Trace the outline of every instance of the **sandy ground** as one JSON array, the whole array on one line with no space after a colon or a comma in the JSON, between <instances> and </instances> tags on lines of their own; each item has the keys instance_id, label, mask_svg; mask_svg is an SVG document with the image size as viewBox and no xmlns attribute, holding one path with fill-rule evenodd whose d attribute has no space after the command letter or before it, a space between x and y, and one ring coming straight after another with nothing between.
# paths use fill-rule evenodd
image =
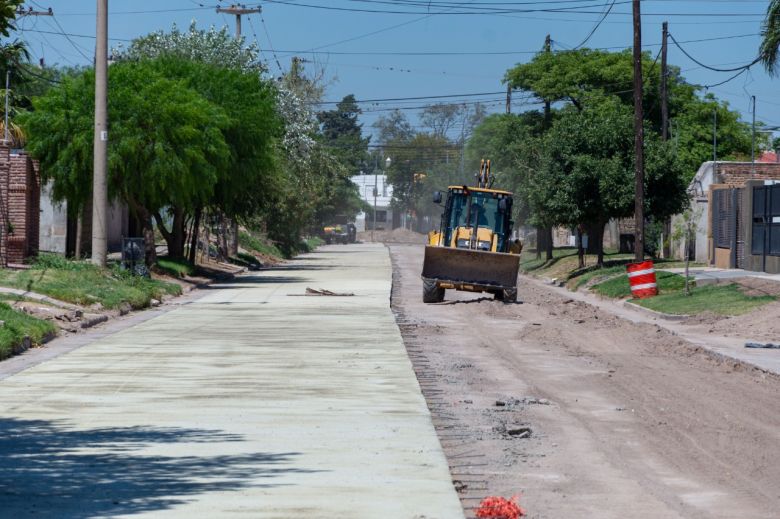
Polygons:
<instances>
[{"instance_id":1,"label":"sandy ground","mask_svg":"<svg viewBox=\"0 0 780 519\"><path fill-rule=\"evenodd\" d=\"M532 518L778 518L780 491L775 483L780 476L780 378L732 361L724 361L656 326L627 322L586 304L566 298L541 285L520 282L520 304L506 305L480 295L448 291L443 304L423 305L421 299L422 246L390 244L394 268L393 307L451 467L452 476L468 516L485 495L520 495ZM727 326L728 319L702 326Z\"/></svg>"}]
</instances>

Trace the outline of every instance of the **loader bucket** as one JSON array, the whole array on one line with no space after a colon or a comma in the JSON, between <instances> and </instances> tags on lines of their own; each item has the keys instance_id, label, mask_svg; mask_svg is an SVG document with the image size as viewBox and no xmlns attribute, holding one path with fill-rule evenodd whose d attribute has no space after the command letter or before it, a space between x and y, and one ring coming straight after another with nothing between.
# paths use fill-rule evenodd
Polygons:
<instances>
[{"instance_id":1,"label":"loader bucket","mask_svg":"<svg viewBox=\"0 0 780 519\"><path fill-rule=\"evenodd\" d=\"M520 256L512 254L432 246L426 246L423 267L422 278L458 284L462 283L487 288L510 288L516 286L519 267Z\"/></svg>"}]
</instances>

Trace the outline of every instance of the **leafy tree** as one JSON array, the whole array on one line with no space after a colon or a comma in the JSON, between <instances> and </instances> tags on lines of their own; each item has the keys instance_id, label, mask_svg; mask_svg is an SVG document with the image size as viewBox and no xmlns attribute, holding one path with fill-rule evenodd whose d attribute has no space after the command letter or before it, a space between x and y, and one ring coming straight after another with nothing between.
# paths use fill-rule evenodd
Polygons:
<instances>
[{"instance_id":1,"label":"leafy tree","mask_svg":"<svg viewBox=\"0 0 780 519\"><path fill-rule=\"evenodd\" d=\"M158 31L136 39L126 48L120 44L113 51L114 59L122 60L152 59L165 56L178 58L182 60L203 63L225 68L237 68L245 72L261 73L266 69L259 59L259 49L255 43L246 44L244 39L238 40L231 35L226 26L218 30L212 26L209 30L198 29L197 24L194 20L186 31L182 31L174 24L170 32Z\"/></svg>"},{"instance_id":2,"label":"leafy tree","mask_svg":"<svg viewBox=\"0 0 780 519\"><path fill-rule=\"evenodd\" d=\"M571 107L563 109L543 139L545 158L538 172L542 189L546 211L557 224L571 226L586 225L598 256L598 263L603 265L603 229L609 219L631 216L634 206L633 112L612 95L599 98L587 97L588 104L581 110ZM655 134L648 132L645 193L647 213L661 220L681 210L687 200L681 166L669 144L661 142Z\"/></svg>"},{"instance_id":3,"label":"leafy tree","mask_svg":"<svg viewBox=\"0 0 780 519\"><path fill-rule=\"evenodd\" d=\"M407 117L401 110L395 109L387 115L380 116L373 125L377 132L378 137L377 141L380 146L390 142L400 142L410 140L415 134L414 130Z\"/></svg>"},{"instance_id":4,"label":"leafy tree","mask_svg":"<svg viewBox=\"0 0 780 519\"><path fill-rule=\"evenodd\" d=\"M613 52L585 49L552 53L540 53L529 63L517 65L506 73L505 80L512 86L554 103L562 102L582 109L589 98L595 93L615 96L628 106L633 106L633 59L631 51ZM688 179L693 176L701 164L712 157L712 131L713 111L718 111L719 156L725 160L734 159L750 153L750 127L741 121L738 112L730 110L727 103L718 101L710 94L700 95L700 87L687 83L681 74L679 67L670 66L668 78L669 92L669 108L673 135L677 143ZM654 132L661 132L660 89L660 69L649 53L643 53L642 64L645 81L644 96L645 118Z\"/></svg>"},{"instance_id":5,"label":"leafy tree","mask_svg":"<svg viewBox=\"0 0 780 519\"><path fill-rule=\"evenodd\" d=\"M109 68L109 113L112 135L109 147L109 197L124 200L149 231L153 219L166 240L170 256L181 257L184 252L186 220L197 208L212 204L231 214L250 215L264 206L261 183L272 182L274 137L277 131L272 91L254 74L171 58L121 62ZM35 101L35 110L22 119L30 134L30 152L41 160L43 175L54 180L53 195L57 200L67 199L74 212L85 206L91 195L93 111L93 71L86 71L74 78L66 78L63 83Z\"/></svg>"},{"instance_id":6,"label":"leafy tree","mask_svg":"<svg viewBox=\"0 0 780 519\"><path fill-rule=\"evenodd\" d=\"M318 114L324 144L330 148L332 153L341 161L352 175L356 174L366 166L370 137L362 138L362 125L358 123L358 118L362 111L358 105L354 96L351 94L344 97L337 105L335 110L325 111Z\"/></svg>"},{"instance_id":7,"label":"leafy tree","mask_svg":"<svg viewBox=\"0 0 780 519\"><path fill-rule=\"evenodd\" d=\"M780 0L770 0L767 10L766 17L763 24L761 34L763 39L759 51L759 56L764 67L771 76L777 76L779 68L778 63L780 60Z\"/></svg>"}]
</instances>

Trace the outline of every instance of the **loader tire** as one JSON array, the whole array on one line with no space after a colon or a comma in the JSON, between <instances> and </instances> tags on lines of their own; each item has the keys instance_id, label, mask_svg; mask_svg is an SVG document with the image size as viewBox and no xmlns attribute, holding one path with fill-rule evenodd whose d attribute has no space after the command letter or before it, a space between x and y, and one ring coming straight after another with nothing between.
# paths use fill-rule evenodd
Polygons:
<instances>
[{"instance_id":1,"label":"loader tire","mask_svg":"<svg viewBox=\"0 0 780 519\"><path fill-rule=\"evenodd\" d=\"M517 299L517 288L512 288L510 289L506 289L501 292L502 296L500 299L505 303L516 303Z\"/></svg>"},{"instance_id":2,"label":"loader tire","mask_svg":"<svg viewBox=\"0 0 780 519\"><path fill-rule=\"evenodd\" d=\"M444 297L445 290L437 285L435 281L423 280L423 303L438 303L443 301Z\"/></svg>"}]
</instances>

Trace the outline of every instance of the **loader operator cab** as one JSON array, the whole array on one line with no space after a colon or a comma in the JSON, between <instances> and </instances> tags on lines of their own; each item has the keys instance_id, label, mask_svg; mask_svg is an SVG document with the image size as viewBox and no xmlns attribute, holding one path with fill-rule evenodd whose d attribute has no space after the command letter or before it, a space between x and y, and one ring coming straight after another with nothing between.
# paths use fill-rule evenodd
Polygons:
<instances>
[{"instance_id":1,"label":"loader operator cab","mask_svg":"<svg viewBox=\"0 0 780 519\"><path fill-rule=\"evenodd\" d=\"M453 186L449 188L447 200L442 217L441 234L441 245L447 247L497 252L507 252L512 224L511 219L512 196L509 192L485 189ZM438 194L433 197L439 200L442 195Z\"/></svg>"}]
</instances>

